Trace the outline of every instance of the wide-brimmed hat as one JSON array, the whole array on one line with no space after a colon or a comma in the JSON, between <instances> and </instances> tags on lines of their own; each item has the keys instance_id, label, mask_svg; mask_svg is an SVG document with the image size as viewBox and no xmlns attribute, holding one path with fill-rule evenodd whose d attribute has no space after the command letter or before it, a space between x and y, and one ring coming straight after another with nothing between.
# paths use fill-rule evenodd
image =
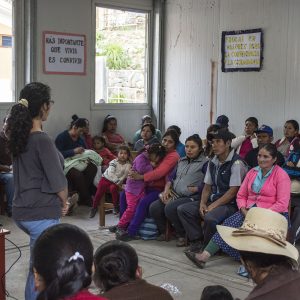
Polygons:
<instances>
[{"instance_id":1,"label":"wide-brimmed hat","mask_svg":"<svg viewBox=\"0 0 300 300\"><path fill-rule=\"evenodd\" d=\"M267 209L255 207L249 210L241 227L239 228L234 228L225 226L217 225L217 230L224 241L233 248L241 251L256 252L275 255L280 255L288 257L292 259L297 263L299 255L298 250L293 245L286 241L288 225L286 218L280 214Z\"/></svg>"}]
</instances>

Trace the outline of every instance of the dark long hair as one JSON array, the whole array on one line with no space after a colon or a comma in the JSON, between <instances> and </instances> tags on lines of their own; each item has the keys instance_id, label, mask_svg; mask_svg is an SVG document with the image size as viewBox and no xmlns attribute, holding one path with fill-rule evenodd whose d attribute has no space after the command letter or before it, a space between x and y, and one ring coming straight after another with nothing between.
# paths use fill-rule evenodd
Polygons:
<instances>
[{"instance_id":1,"label":"dark long hair","mask_svg":"<svg viewBox=\"0 0 300 300\"><path fill-rule=\"evenodd\" d=\"M82 229L74 225L62 223L51 227L45 230L39 237L34 245L33 254L33 266L37 273L43 278L46 288L38 295L37 300L48 300L46 299L56 300L71 296L90 285L91 281L93 258L93 246L89 237ZM76 252L84 258L79 257L72 259Z\"/></svg>"},{"instance_id":2,"label":"dark long hair","mask_svg":"<svg viewBox=\"0 0 300 300\"><path fill-rule=\"evenodd\" d=\"M278 153L277 149L275 145L271 143L269 143L264 145L258 150L264 149L270 154L273 159L276 158L277 158L277 153ZM276 165L276 162L275 163Z\"/></svg>"},{"instance_id":3,"label":"dark long hair","mask_svg":"<svg viewBox=\"0 0 300 300\"><path fill-rule=\"evenodd\" d=\"M111 115L107 115L104 120L103 122L103 126L102 133L103 133L107 131L107 127L108 123L112 120L115 120L117 123L117 121L116 117L115 117Z\"/></svg>"},{"instance_id":4,"label":"dark long hair","mask_svg":"<svg viewBox=\"0 0 300 300\"><path fill-rule=\"evenodd\" d=\"M293 268L294 264L293 260L290 258L286 256L280 255L261 253L257 252L239 251L239 253L241 257L246 264L249 262L258 268L264 268L269 267L273 265L285 265L291 267L289 268Z\"/></svg>"},{"instance_id":5,"label":"dark long hair","mask_svg":"<svg viewBox=\"0 0 300 300\"><path fill-rule=\"evenodd\" d=\"M9 138L8 146L11 154L15 157L26 151L26 147L28 142L29 135L33 125L32 119L41 116L41 109L44 104L50 105L51 98L50 91L50 87L42 83L38 82L33 82L28 84L21 90L19 99L25 99L28 103L28 107L23 103L18 103L13 106L10 111L7 120L7 124L6 133Z\"/></svg>"},{"instance_id":6,"label":"dark long hair","mask_svg":"<svg viewBox=\"0 0 300 300\"><path fill-rule=\"evenodd\" d=\"M175 148L178 145L179 141L179 136L177 132L175 131L177 130L172 129L168 129L164 134L162 138L162 139L167 136L170 136L174 142L175 144Z\"/></svg>"},{"instance_id":7,"label":"dark long hair","mask_svg":"<svg viewBox=\"0 0 300 300\"><path fill-rule=\"evenodd\" d=\"M89 122L86 118L80 118L75 114L73 115L72 116L72 122L70 124L70 128L69 126L70 130L74 125L77 128L84 128L88 126Z\"/></svg>"},{"instance_id":8,"label":"dark long hair","mask_svg":"<svg viewBox=\"0 0 300 300\"><path fill-rule=\"evenodd\" d=\"M105 291L109 290L116 286L136 279L136 272L138 265L138 257L136 252L133 247L126 243L116 240L107 242L99 247L96 251L94 258L95 274L94 272L93 278L96 285L101 288Z\"/></svg>"}]
</instances>

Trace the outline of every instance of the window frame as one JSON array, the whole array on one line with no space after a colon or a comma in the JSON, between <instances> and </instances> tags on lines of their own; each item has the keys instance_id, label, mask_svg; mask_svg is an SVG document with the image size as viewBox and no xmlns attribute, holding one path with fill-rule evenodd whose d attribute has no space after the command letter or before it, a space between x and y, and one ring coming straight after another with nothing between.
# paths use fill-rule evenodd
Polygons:
<instances>
[{"instance_id":1,"label":"window frame","mask_svg":"<svg viewBox=\"0 0 300 300\"><path fill-rule=\"evenodd\" d=\"M145 5L140 5L140 3L133 1L121 1L93 0L92 7L92 24L91 49L90 55L91 59L91 72L92 76L91 83L91 110L136 110L150 110L152 106L152 86L153 70L152 66L153 58L153 7ZM146 93L147 97L147 102L138 104L136 103L95 103L95 63L96 51L95 47L96 39L96 11L97 7L124 10L145 13L147 13L149 18L147 27L148 27L147 34L147 42L148 47L147 52L147 65L148 69L147 74L147 89Z\"/></svg>"},{"instance_id":2,"label":"window frame","mask_svg":"<svg viewBox=\"0 0 300 300\"><path fill-rule=\"evenodd\" d=\"M36 0L12 0L12 20L13 18L12 27L12 57L13 73L12 83L14 88L12 97L11 101L3 102L0 103L0 111L7 110L14 104L15 104L18 98L18 93L24 85L27 78L28 82L31 79L26 76L26 54L32 46L32 37L29 41L30 45L27 49L26 44L26 39L27 41L26 31L32 30L32 27L28 28L25 28L25 20L29 20L32 16L32 8L29 15L24 12L28 11L28 7L32 7ZM32 74L32 72L28 72L28 74Z\"/></svg>"}]
</instances>

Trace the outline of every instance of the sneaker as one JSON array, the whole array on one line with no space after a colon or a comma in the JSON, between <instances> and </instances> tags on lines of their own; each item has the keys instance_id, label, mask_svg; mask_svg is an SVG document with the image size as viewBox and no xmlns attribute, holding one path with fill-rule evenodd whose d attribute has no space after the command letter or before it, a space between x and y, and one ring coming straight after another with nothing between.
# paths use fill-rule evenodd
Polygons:
<instances>
[{"instance_id":1,"label":"sneaker","mask_svg":"<svg viewBox=\"0 0 300 300\"><path fill-rule=\"evenodd\" d=\"M109 226L108 229L111 233L116 233L117 229L118 229L117 225L112 225L114 226Z\"/></svg>"},{"instance_id":2,"label":"sneaker","mask_svg":"<svg viewBox=\"0 0 300 300\"><path fill-rule=\"evenodd\" d=\"M186 245L186 239L184 237L180 237L177 239L176 246L177 247L182 247Z\"/></svg>"},{"instance_id":3,"label":"sneaker","mask_svg":"<svg viewBox=\"0 0 300 300\"><path fill-rule=\"evenodd\" d=\"M119 240L127 242L129 241L142 239L141 238L141 237L137 235L136 236L132 236L128 234L128 232L123 229L118 228L118 230L116 232L116 239Z\"/></svg>"},{"instance_id":4,"label":"sneaker","mask_svg":"<svg viewBox=\"0 0 300 300\"><path fill-rule=\"evenodd\" d=\"M165 234L161 234L155 239L158 241L166 241L166 235Z\"/></svg>"},{"instance_id":5,"label":"sneaker","mask_svg":"<svg viewBox=\"0 0 300 300\"><path fill-rule=\"evenodd\" d=\"M97 208L93 208L93 206L90 211L89 218L94 218L97 212Z\"/></svg>"},{"instance_id":6,"label":"sneaker","mask_svg":"<svg viewBox=\"0 0 300 300\"><path fill-rule=\"evenodd\" d=\"M128 233L127 232L125 229L124 229L120 227L116 226L116 231L115 232L116 236L121 236Z\"/></svg>"}]
</instances>

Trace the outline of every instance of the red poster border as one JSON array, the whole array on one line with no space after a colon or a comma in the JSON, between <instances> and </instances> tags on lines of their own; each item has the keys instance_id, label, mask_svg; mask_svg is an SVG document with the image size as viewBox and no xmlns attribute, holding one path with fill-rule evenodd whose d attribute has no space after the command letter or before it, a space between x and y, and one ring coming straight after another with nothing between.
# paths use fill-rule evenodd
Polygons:
<instances>
[{"instance_id":1,"label":"red poster border","mask_svg":"<svg viewBox=\"0 0 300 300\"><path fill-rule=\"evenodd\" d=\"M86 35L83 34L67 33L52 31L43 31L43 42L42 40L43 46L42 44L43 50L43 73L48 74L70 75L77 75L82 76L86 75L86 61L87 57L86 40ZM82 72L58 72L46 71L45 60L45 35L48 34L53 34L69 36L79 36L84 38L84 71Z\"/></svg>"}]
</instances>

